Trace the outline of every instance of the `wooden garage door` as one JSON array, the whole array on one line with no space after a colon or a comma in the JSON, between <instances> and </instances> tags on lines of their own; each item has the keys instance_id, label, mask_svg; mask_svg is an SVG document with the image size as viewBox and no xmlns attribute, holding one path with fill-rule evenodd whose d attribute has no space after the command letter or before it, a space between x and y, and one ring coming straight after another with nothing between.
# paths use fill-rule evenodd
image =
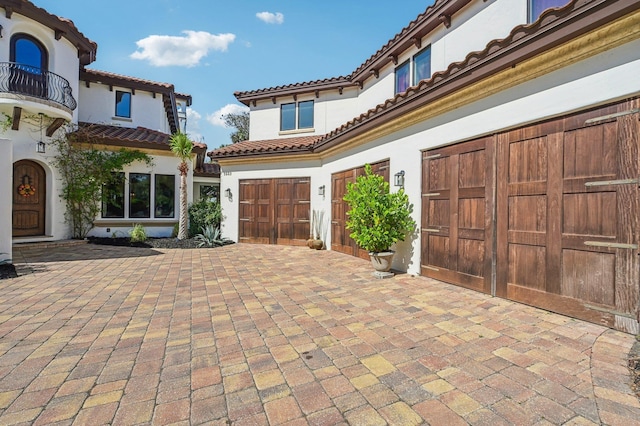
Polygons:
<instances>
[{"instance_id":1,"label":"wooden garage door","mask_svg":"<svg viewBox=\"0 0 640 426\"><path fill-rule=\"evenodd\" d=\"M332 200L331 223L331 249L343 253L360 257L364 259L369 259L368 252L359 248L353 239L349 237L350 231L346 229L347 214L349 207L347 203L343 200L348 182L355 182L356 178L365 174L364 169L364 165L360 167L337 173L332 174L332 183L331 192ZM383 176L386 181L389 182L389 159L371 164L372 170L375 174Z\"/></svg>"},{"instance_id":2,"label":"wooden garage door","mask_svg":"<svg viewBox=\"0 0 640 426\"><path fill-rule=\"evenodd\" d=\"M495 147L495 137L488 137L423 153L422 214L421 234L422 238L421 271L422 275L453 283L487 293L491 293L493 230L493 202Z\"/></svg>"},{"instance_id":3,"label":"wooden garage door","mask_svg":"<svg viewBox=\"0 0 640 426\"><path fill-rule=\"evenodd\" d=\"M239 241L247 243L297 245L304 245L309 236L310 227L310 178L287 178L285 179L263 179L241 180L239 187Z\"/></svg>"},{"instance_id":4,"label":"wooden garage door","mask_svg":"<svg viewBox=\"0 0 640 426\"><path fill-rule=\"evenodd\" d=\"M639 202L640 103L637 99L571 115L465 143L423 153L422 250L422 274L448 282L630 332L637 332L640 313Z\"/></svg>"},{"instance_id":5,"label":"wooden garage door","mask_svg":"<svg viewBox=\"0 0 640 426\"><path fill-rule=\"evenodd\" d=\"M584 115L546 123L547 131L540 126L533 126L499 135L498 152L497 259L497 295L631 332L638 315L638 179L639 175L638 162L638 114L621 113L586 120ZM553 133L554 127L564 129Z\"/></svg>"}]
</instances>

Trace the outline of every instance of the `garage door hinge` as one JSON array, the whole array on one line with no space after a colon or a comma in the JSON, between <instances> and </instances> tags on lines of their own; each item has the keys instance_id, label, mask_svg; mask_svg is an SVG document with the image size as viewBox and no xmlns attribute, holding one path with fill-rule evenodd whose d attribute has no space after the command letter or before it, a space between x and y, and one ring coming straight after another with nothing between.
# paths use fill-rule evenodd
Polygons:
<instances>
[{"instance_id":1,"label":"garage door hinge","mask_svg":"<svg viewBox=\"0 0 640 426\"><path fill-rule=\"evenodd\" d=\"M590 241L586 241L585 240L584 245L588 246L597 247L615 248L626 249L637 249L638 245L634 244L614 243L606 242Z\"/></svg>"},{"instance_id":2,"label":"garage door hinge","mask_svg":"<svg viewBox=\"0 0 640 426\"><path fill-rule=\"evenodd\" d=\"M635 178L637 179L623 179L617 180L601 181L597 181L589 182L585 183L585 186L589 187L600 186L621 185L630 184L636 184L640 183L640 179Z\"/></svg>"},{"instance_id":3,"label":"garage door hinge","mask_svg":"<svg viewBox=\"0 0 640 426\"><path fill-rule=\"evenodd\" d=\"M584 124L587 125L602 121L608 120L640 112L640 109L631 109L633 110L629 110L598 117L586 120Z\"/></svg>"},{"instance_id":4,"label":"garage door hinge","mask_svg":"<svg viewBox=\"0 0 640 426\"><path fill-rule=\"evenodd\" d=\"M424 160L426 160L438 158L442 156L442 154L433 154L435 155L431 155L423 157Z\"/></svg>"}]
</instances>

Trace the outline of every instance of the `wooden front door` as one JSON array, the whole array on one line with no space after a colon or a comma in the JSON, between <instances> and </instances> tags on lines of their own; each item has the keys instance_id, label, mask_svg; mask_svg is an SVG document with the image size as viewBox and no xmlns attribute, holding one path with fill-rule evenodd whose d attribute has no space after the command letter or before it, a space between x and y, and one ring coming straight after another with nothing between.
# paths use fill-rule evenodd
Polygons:
<instances>
[{"instance_id":1,"label":"wooden front door","mask_svg":"<svg viewBox=\"0 0 640 426\"><path fill-rule=\"evenodd\" d=\"M421 239L421 274L491 294L492 276L493 216L494 167L495 157L495 137L492 136L444 148L423 152L423 179Z\"/></svg>"},{"instance_id":2,"label":"wooden front door","mask_svg":"<svg viewBox=\"0 0 640 426\"><path fill-rule=\"evenodd\" d=\"M32 161L26 160L22 160L15 163L13 167L13 177L12 198L13 202L12 221L13 237L36 236L40 236L45 234L46 179L45 172L43 168L38 164Z\"/></svg>"},{"instance_id":3,"label":"wooden front door","mask_svg":"<svg viewBox=\"0 0 640 426\"><path fill-rule=\"evenodd\" d=\"M297 245L304 245L309 237L310 196L310 178L287 178L285 179L253 179L240 181L239 190L239 241L247 243Z\"/></svg>"},{"instance_id":4,"label":"wooden front door","mask_svg":"<svg viewBox=\"0 0 640 426\"><path fill-rule=\"evenodd\" d=\"M332 174L332 183L331 192L332 200L331 223L332 242L331 247L332 250L369 260L368 252L359 248L355 242L350 236L350 231L346 229L347 214L349 207L347 203L343 199L346 192L347 184L351 182L355 182L356 178L365 174L363 166L337 173ZM385 181L389 182L389 159L371 164L373 173L383 176Z\"/></svg>"},{"instance_id":5,"label":"wooden front door","mask_svg":"<svg viewBox=\"0 0 640 426\"><path fill-rule=\"evenodd\" d=\"M590 321L629 331L634 329L633 321L637 321L639 293L638 288L640 264L638 260L638 192L639 114L608 114L606 110L505 133L499 136L497 208L497 295ZM619 110L632 110L621 103ZM600 118L584 120L600 113Z\"/></svg>"}]
</instances>

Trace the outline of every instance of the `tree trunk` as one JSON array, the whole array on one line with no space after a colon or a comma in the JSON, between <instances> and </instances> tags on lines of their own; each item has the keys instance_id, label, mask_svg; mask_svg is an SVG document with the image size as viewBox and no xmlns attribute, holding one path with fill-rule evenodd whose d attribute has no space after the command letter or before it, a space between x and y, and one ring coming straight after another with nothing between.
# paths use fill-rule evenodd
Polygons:
<instances>
[{"instance_id":1,"label":"tree trunk","mask_svg":"<svg viewBox=\"0 0 640 426\"><path fill-rule=\"evenodd\" d=\"M188 215L187 192L187 177L186 173L181 173L180 192L180 209L179 230L177 238L181 240L188 238Z\"/></svg>"}]
</instances>

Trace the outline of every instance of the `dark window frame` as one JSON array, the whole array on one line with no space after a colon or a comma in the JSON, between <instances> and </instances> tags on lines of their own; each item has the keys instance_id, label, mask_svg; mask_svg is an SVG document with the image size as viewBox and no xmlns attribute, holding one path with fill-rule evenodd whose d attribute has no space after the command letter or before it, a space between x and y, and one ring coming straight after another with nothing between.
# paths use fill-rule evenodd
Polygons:
<instances>
[{"instance_id":1,"label":"dark window frame","mask_svg":"<svg viewBox=\"0 0 640 426\"><path fill-rule=\"evenodd\" d=\"M40 64L36 67L44 72L48 70L48 52L44 44L34 37L28 34L24 33L17 33L12 36L10 42L10 62L17 63L17 43L21 40L26 40L32 43L40 52ZM25 64L31 67L35 66L32 64Z\"/></svg>"},{"instance_id":2,"label":"dark window frame","mask_svg":"<svg viewBox=\"0 0 640 426\"><path fill-rule=\"evenodd\" d=\"M132 108L132 92L125 91L121 90L116 90L115 99L115 116L122 118L131 118ZM119 107L123 101L124 95L128 95L127 109L128 113L126 116L123 112L122 114Z\"/></svg>"},{"instance_id":3,"label":"dark window frame","mask_svg":"<svg viewBox=\"0 0 640 426\"><path fill-rule=\"evenodd\" d=\"M176 192L176 179L175 175L163 174L154 174L154 218L175 218L176 202L175 198ZM159 187L159 183L162 183L162 179L158 178L169 178L172 184L171 191L171 196L162 193L162 191L159 192L162 188ZM163 208L160 204L162 197L167 197L168 201L170 201L171 209L171 214L158 214L159 208Z\"/></svg>"},{"instance_id":4,"label":"dark window frame","mask_svg":"<svg viewBox=\"0 0 640 426\"><path fill-rule=\"evenodd\" d=\"M297 113L298 117L297 122L298 129L314 129L314 117L315 107L314 100L308 100L304 101L298 102L297 109ZM310 125L303 125L303 117L301 105L303 104L311 104L310 113ZM309 111L306 107L304 111Z\"/></svg>"},{"instance_id":5,"label":"dark window frame","mask_svg":"<svg viewBox=\"0 0 640 426\"><path fill-rule=\"evenodd\" d=\"M297 119L297 106L295 102L291 103L285 103L281 104L280 109L280 131L288 131L296 129ZM291 122L291 126L285 126L285 113L287 114L287 118L286 122L288 125L290 119L289 115L291 111L288 109L293 105L293 116Z\"/></svg>"},{"instance_id":6,"label":"dark window frame","mask_svg":"<svg viewBox=\"0 0 640 426\"><path fill-rule=\"evenodd\" d=\"M129 195L128 193L129 203L128 216L130 219L149 218L151 217L151 174L147 173L129 173ZM146 198L143 190L141 195L139 191L137 197L134 191L134 176L147 176L147 183L146 188L141 188L146 191ZM134 207L137 210L144 212L140 215L133 215ZM141 202L144 208L145 203L147 208L143 209L137 209Z\"/></svg>"},{"instance_id":7,"label":"dark window frame","mask_svg":"<svg viewBox=\"0 0 640 426\"><path fill-rule=\"evenodd\" d=\"M314 128L315 118L315 100L307 100L305 101L284 103L280 105L280 131L282 132L300 130L311 130ZM303 114L300 113L302 104L311 104L310 113L312 115L303 117ZM310 118L310 125L305 124L304 119L306 118ZM305 111L309 111L309 108L305 108ZM291 125L285 126L285 122ZM286 119L285 118L285 113L287 114ZM292 112L294 116L290 116Z\"/></svg>"},{"instance_id":8,"label":"dark window frame","mask_svg":"<svg viewBox=\"0 0 640 426\"><path fill-rule=\"evenodd\" d=\"M427 79L431 77L431 45L429 45L417 53L412 57L412 70L413 74L411 78L414 86L418 84L421 81ZM428 76L419 78L418 75L418 60L428 54Z\"/></svg>"},{"instance_id":9,"label":"dark window frame","mask_svg":"<svg viewBox=\"0 0 640 426\"><path fill-rule=\"evenodd\" d=\"M109 184L103 185L101 216L103 218L125 218L126 207L125 204L125 184L126 178L124 172L111 172L115 176ZM122 213L109 214L109 210L118 210ZM109 198L113 199L114 203L110 202ZM120 203L119 207L116 203ZM117 186L120 188L115 188Z\"/></svg>"},{"instance_id":10,"label":"dark window frame","mask_svg":"<svg viewBox=\"0 0 640 426\"><path fill-rule=\"evenodd\" d=\"M407 60L396 67L394 73L394 94L404 93L411 85L411 60ZM402 88L400 84L400 76L399 72L406 69L406 88Z\"/></svg>"}]
</instances>

